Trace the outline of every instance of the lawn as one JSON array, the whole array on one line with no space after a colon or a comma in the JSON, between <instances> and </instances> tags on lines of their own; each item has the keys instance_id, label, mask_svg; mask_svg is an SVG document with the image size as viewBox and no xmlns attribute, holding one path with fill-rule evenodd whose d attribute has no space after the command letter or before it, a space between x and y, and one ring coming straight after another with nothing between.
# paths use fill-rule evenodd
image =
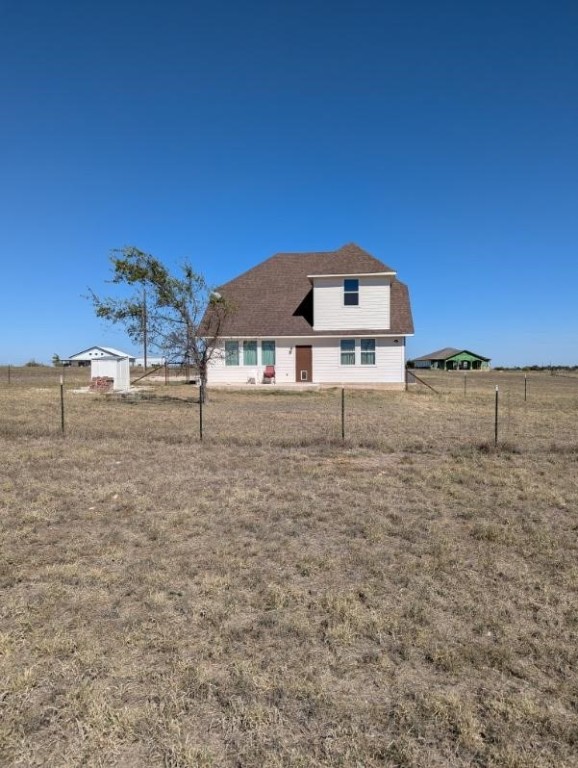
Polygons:
<instances>
[{"instance_id":1,"label":"lawn","mask_svg":"<svg viewBox=\"0 0 578 768\"><path fill-rule=\"evenodd\" d=\"M439 395L420 384L407 393L349 390L345 394L345 441L341 440L341 389L298 394L272 388L212 392L204 410L204 439L200 441L195 387L161 383L129 399L73 393L89 374L66 371L64 436L60 430L59 372L49 369L0 371L0 437L3 457L0 479L0 764L4 766L250 767L255 766L503 766L510 768L578 766L578 379L538 374L529 378L525 401L522 374L425 374ZM499 386L499 441L494 445L495 385Z\"/></svg>"}]
</instances>

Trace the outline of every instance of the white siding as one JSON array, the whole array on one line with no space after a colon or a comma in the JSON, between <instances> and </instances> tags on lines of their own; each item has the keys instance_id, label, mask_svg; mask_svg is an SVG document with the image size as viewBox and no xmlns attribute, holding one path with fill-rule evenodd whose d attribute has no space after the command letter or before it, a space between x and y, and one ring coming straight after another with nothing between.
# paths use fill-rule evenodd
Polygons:
<instances>
[{"instance_id":1,"label":"white siding","mask_svg":"<svg viewBox=\"0 0 578 768\"><path fill-rule=\"evenodd\" d=\"M295 345L312 345L313 383L326 384L364 384L391 383L402 384L405 380L405 338L400 336L396 342L391 338L377 338L375 352L376 364L372 366L360 364L361 354L360 339L356 338L355 358L357 363L352 366L341 366L340 338L289 338L276 339L276 384L296 383L295 360ZM209 384L245 384L251 378L255 378L257 383L261 383L264 367L261 363L261 345L259 340L258 347L258 366L226 366L223 353L211 361L208 378Z\"/></svg>"},{"instance_id":2,"label":"white siding","mask_svg":"<svg viewBox=\"0 0 578 768\"><path fill-rule=\"evenodd\" d=\"M389 329L390 325L390 284L391 278L387 276L368 276L359 278L359 306L344 306L344 281L343 277L314 278L314 327L315 331L334 330Z\"/></svg>"},{"instance_id":3,"label":"white siding","mask_svg":"<svg viewBox=\"0 0 578 768\"><path fill-rule=\"evenodd\" d=\"M207 377L208 383L247 383L248 376L254 375L241 365L237 366L226 366L225 361L224 342L215 351L209 365ZM242 341L239 345L242 346Z\"/></svg>"},{"instance_id":4,"label":"white siding","mask_svg":"<svg viewBox=\"0 0 578 768\"><path fill-rule=\"evenodd\" d=\"M107 357L109 358L92 359L91 364L91 378L100 377L105 377L112 378L114 381L113 389L119 391L127 391L130 387L130 378L129 357L119 359Z\"/></svg>"},{"instance_id":5,"label":"white siding","mask_svg":"<svg viewBox=\"0 0 578 768\"><path fill-rule=\"evenodd\" d=\"M361 353L360 346L360 339L355 339L355 365L341 365L340 338L322 339L317 339L313 351L313 381L317 383L333 383L344 384L365 383L369 384L378 383L403 383L405 379L405 349L404 338L400 337L396 344L392 338L377 338L375 352L376 363L372 366L360 364Z\"/></svg>"},{"instance_id":6,"label":"white siding","mask_svg":"<svg viewBox=\"0 0 578 768\"><path fill-rule=\"evenodd\" d=\"M258 364L245 366L243 362L242 340L238 340L240 351L239 356L241 364L237 366L225 365L224 344L211 362L208 375L209 384L218 383L244 384L254 377L256 383L261 383L263 379L263 372L265 368L262 362L262 356L261 339L257 344L257 352ZM276 345L275 354L276 364L275 362L276 383L295 383L294 344L303 342L289 339L275 339Z\"/></svg>"}]
</instances>

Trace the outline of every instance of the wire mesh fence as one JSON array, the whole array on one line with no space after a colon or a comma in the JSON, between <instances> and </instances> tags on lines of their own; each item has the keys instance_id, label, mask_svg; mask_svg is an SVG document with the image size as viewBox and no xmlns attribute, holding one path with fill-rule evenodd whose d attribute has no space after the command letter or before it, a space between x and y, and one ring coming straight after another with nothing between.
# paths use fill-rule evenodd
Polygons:
<instances>
[{"instance_id":1,"label":"wire mesh fence","mask_svg":"<svg viewBox=\"0 0 578 768\"><path fill-rule=\"evenodd\" d=\"M267 445L287 447L326 444L377 448L386 451L432 451L471 446L505 446L520 450L576 450L578 445L578 377L537 374L530 377L512 373L480 373L465 375L456 372L427 375L427 386L417 383L405 391L371 390L335 387L317 390L289 390L273 385L236 390L212 389L202 411L203 440L231 443L244 447ZM0 434L5 436L70 434L87 439L117 439L199 443L201 413L196 386L158 383L123 395L95 395L86 393L87 371L21 367L9 370L0 367ZM499 398L496 420L496 388Z\"/></svg>"}]
</instances>

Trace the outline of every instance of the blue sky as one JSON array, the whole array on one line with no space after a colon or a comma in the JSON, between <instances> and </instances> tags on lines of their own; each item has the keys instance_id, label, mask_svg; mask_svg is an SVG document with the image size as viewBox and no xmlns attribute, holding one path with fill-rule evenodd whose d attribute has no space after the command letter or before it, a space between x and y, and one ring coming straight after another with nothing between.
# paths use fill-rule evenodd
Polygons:
<instances>
[{"instance_id":1,"label":"blue sky","mask_svg":"<svg viewBox=\"0 0 578 768\"><path fill-rule=\"evenodd\" d=\"M21 364L32 358L48 362L54 352L64 357L96 343L133 349L121 330L97 321L85 296L89 287L106 294L110 251L131 243L176 267L185 257L214 284L222 283L279 251L331 250L353 241L391 266L410 287L416 331L408 346L411 357L445 346L467 347L492 358L495 365L578 363L578 4L574 2L488 2L355 0L231 1L85 0L0 0L0 251L3 275L0 285L0 363Z\"/></svg>"}]
</instances>

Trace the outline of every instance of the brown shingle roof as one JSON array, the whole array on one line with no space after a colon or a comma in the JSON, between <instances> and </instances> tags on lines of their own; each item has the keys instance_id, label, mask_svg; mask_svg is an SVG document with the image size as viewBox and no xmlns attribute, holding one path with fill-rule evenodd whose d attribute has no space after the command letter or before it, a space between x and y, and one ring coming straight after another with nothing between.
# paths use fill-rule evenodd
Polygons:
<instances>
[{"instance_id":1,"label":"brown shingle roof","mask_svg":"<svg viewBox=\"0 0 578 768\"><path fill-rule=\"evenodd\" d=\"M277 254L220 287L218 291L235 309L228 318L222 336L278 336L354 335L354 331L314 332L312 325L313 315L312 286L308 276L313 275L381 273L395 271L354 244L349 244L335 251L306 253L283 253ZM386 333L403 335L413 333L413 324L407 287L393 277L391 289L391 328L363 329L364 335Z\"/></svg>"}]
</instances>

